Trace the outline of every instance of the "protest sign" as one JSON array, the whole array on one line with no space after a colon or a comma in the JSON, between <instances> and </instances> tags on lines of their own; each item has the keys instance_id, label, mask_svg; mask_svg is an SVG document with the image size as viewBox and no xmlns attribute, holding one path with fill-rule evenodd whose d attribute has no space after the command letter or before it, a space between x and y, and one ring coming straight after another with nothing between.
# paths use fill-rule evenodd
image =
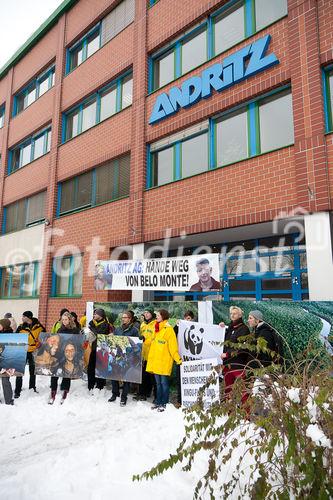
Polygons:
<instances>
[{"instance_id":1,"label":"protest sign","mask_svg":"<svg viewBox=\"0 0 333 500\"><path fill-rule=\"evenodd\" d=\"M178 341L179 353L183 360L183 361L198 360L212 358L218 358L221 364L221 356L223 348L225 329L217 325L206 324L181 320L179 323Z\"/></svg>"},{"instance_id":2,"label":"protest sign","mask_svg":"<svg viewBox=\"0 0 333 500\"><path fill-rule=\"evenodd\" d=\"M199 395L199 391L207 382L212 375L212 380L209 386L205 390L203 396L203 402L204 408L208 408L213 403L219 401L219 378L217 372L213 369L217 364L217 359L211 358L213 359L206 359L195 361L191 361L183 362L181 366L181 383L182 405L185 407L190 407L196 402Z\"/></svg>"},{"instance_id":3,"label":"protest sign","mask_svg":"<svg viewBox=\"0 0 333 500\"><path fill-rule=\"evenodd\" d=\"M101 378L141 384L142 370L142 361L141 357L142 345L142 341L135 337L115 335L97 335L96 368L95 372L97 378Z\"/></svg>"},{"instance_id":4,"label":"protest sign","mask_svg":"<svg viewBox=\"0 0 333 500\"><path fill-rule=\"evenodd\" d=\"M0 334L0 377L17 376L22 376L25 370L27 350L28 346L28 334L17 334L9 333L9 334Z\"/></svg>"},{"instance_id":5,"label":"protest sign","mask_svg":"<svg viewBox=\"0 0 333 500\"><path fill-rule=\"evenodd\" d=\"M83 344L85 340L84 335L76 334L58 333L60 334L41 333L39 339L41 343L40 347L34 352L35 366L35 374L38 375L58 376L73 379L77 379L81 377L83 372L83 355L84 353Z\"/></svg>"},{"instance_id":6,"label":"protest sign","mask_svg":"<svg viewBox=\"0 0 333 500\"><path fill-rule=\"evenodd\" d=\"M177 257L120 261L96 261L95 266L95 290L158 290L191 291L195 292L206 291L216 291L220 290L221 286L219 279L219 259L218 254L206 254L204 255L197 255Z\"/></svg>"}]
</instances>

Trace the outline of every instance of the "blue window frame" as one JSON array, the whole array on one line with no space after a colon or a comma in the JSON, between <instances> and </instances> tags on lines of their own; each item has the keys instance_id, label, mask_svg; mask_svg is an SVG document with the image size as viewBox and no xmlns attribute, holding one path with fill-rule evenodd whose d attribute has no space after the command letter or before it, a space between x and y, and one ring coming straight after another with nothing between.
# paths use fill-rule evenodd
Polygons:
<instances>
[{"instance_id":1,"label":"blue window frame","mask_svg":"<svg viewBox=\"0 0 333 500\"><path fill-rule=\"evenodd\" d=\"M39 293L40 280L39 279L39 262L32 262L30 263L18 264L0 268L0 277L1 281L0 286L0 298L3 299L28 298L34 298L38 297Z\"/></svg>"},{"instance_id":2,"label":"blue window frame","mask_svg":"<svg viewBox=\"0 0 333 500\"><path fill-rule=\"evenodd\" d=\"M45 220L45 203L46 191L43 191L28 198L24 198L4 207L2 227L2 232L3 234L16 231L21 230L41 222Z\"/></svg>"},{"instance_id":3,"label":"blue window frame","mask_svg":"<svg viewBox=\"0 0 333 500\"><path fill-rule=\"evenodd\" d=\"M232 109L216 118L215 117L191 128L177 133L148 146L146 186L147 189L158 186L220 167L227 166L252 157L292 145L294 141L294 132L291 87L285 87L273 91L250 102Z\"/></svg>"},{"instance_id":4,"label":"blue window frame","mask_svg":"<svg viewBox=\"0 0 333 500\"><path fill-rule=\"evenodd\" d=\"M0 106L0 129L4 126L5 114L5 106L4 104Z\"/></svg>"},{"instance_id":5,"label":"blue window frame","mask_svg":"<svg viewBox=\"0 0 333 500\"><path fill-rule=\"evenodd\" d=\"M52 286L51 295L56 297L81 296L82 294L83 266L83 254L77 254L75 255L70 255L54 258L52 265Z\"/></svg>"},{"instance_id":6,"label":"blue window frame","mask_svg":"<svg viewBox=\"0 0 333 500\"><path fill-rule=\"evenodd\" d=\"M126 73L84 100L80 104L66 112L63 117L62 143L71 139L115 114L126 108L132 104L133 84L133 79L131 71Z\"/></svg>"},{"instance_id":7,"label":"blue window frame","mask_svg":"<svg viewBox=\"0 0 333 500\"><path fill-rule=\"evenodd\" d=\"M323 69L323 80L324 102L325 120L325 124L326 132L333 132L333 65Z\"/></svg>"},{"instance_id":8,"label":"blue window frame","mask_svg":"<svg viewBox=\"0 0 333 500\"><path fill-rule=\"evenodd\" d=\"M277 21L287 15L287 0L230 0L221 8L212 14L200 24L167 45L151 56L149 60L148 92L150 93L164 86L234 46L253 35L265 27Z\"/></svg>"},{"instance_id":9,"label":"blue window frame","mask_svg":"<svg viewBox=\"0 0 333 500\"><path fill-rule=\"evenodd\" d=\"M54 86L55 80L55 65L53 65L45 71L27 84L23 89L14 96L13 112L13 116L15 116L21 112L33 103Z\"/></svg>"},{"instance_id":10,"label":"blue window frame","mask_svg":"<svg viewBox=\"0 0 333 500\"><path fill-rule=\"evenodd\" d=\"M299 234L292 234L225 244L214 244L211 251L220 253L220 279L222 287L220 292L157 292L153 295L155 300L172 300L176 297L182 297L186 300L209 300L209 295L215 296L219 295L226 301L238 299L267 300L277 300L286 299L298 301L308 299L309 292L308 285L305 241L300 241ZM197 249L195 248L184 248L184 255L192 255ZM172 251L168 254L172 256Z\"/></svg>"},{"instance_id":11,"label":"blue window frame","mask_svg":"<svg viewBox=\"0 0 333 500\"><path fill-rule=\"evenodd\" d=\"M72 71L81 64L89 57L99 50L101 46L101 23L99 23L95 26L77 42L67 50L66 67L66 74Z\"/></svg>"},{"instance_id":12,"label":"blue window frame","mask_svg":"<svg viewBox=\"0 0 333 500\"><path fill-rule=\"evenodd\" d=\"M57 217L69 214L84 209L96 206L123 198L129 196L130 174L130 155L125 155L73 178L66 180L58 185Z\"/></svg>"},{"instance_id":13,"label":"blue window frame","mask_svg":"<svg viewBox=\"0 0 333 500\"><path fill-rule=\"evenodd\" d=\"M149 7L151 7L156 4L159 0L149 0Z\"/></svg>"},{"instance_id":14,"label":"blue window frame","mask_svg":"<svg viewBox=\"0 0 333 500\"><path fill-rule=\"evenodd\" d=\"M8 175L9 175L28 164L46 154L50 151L51 143L51 126L26 139L9 151Z\"/></svg>"}]
</instances>

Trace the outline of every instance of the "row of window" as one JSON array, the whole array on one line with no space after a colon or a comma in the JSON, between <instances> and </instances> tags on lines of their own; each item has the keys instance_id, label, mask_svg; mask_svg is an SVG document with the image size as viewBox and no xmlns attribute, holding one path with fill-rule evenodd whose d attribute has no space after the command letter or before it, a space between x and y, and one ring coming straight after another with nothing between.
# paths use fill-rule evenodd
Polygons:
<instances>
[{"instance_id":1,"label":"row of window","mask_svg":"<svg viewBox=\"0 0 333 500\"><path fill-rule=\"evenodd\" d=\"M113 160L102 166L89 171L59 184L57 216L62 215L78 210L106 203L129 195L130 173L130 154L114 160Z\"/></svg>"},{"instance_id":2,"label":"row of window","mask_svg":"<svg viewBox=\"0 0 333 500\"><path fill-rule=\"evenodd\" d=\"M330 67L323 71L324 102L325 106L325 113L326 131L328 132L333 131L333 68Z\"/></svg>"},{"instance_id":3,"label":"row of window","mask_svg":"<svg viewBox=\"0 0 333 500\"><path fill-rule=\"evenodd\" d=\"M45 200L46 190L37 194L27 198L19 200L11 204L4 207L2 227L2 233L7 233L24 229L42 221L45 219Z\"/></svg>"},{"instance_id":4,"label":"row of window","mask_svg":"<svg viewBox=\"0 0 333 500\"><path fill-rule=\"evenodd\" d=\"M288 89L273 95L250 103L234 111L229 112L215 119L208 120L186 130L151 145L148 165L147 188L154 187L197 174L215 168L224 166L270 151L293 144L294 140L292 101L291 91Z\"/></svg>"},{"instance_id":5,"label":"row of window","mask_svg":"<svg viewBox=\"0 0 333 500\"><path fill-rule=\"evenodd\" d=\"M4 126L5 114L5 105L1 105L3 106L0 106L0 129Z\"/></svg>"},{"instance_id":6,"label":"row of window","mask_svg":"<svg viewBox=\"0 0 333 500\"><path fill-rule=\"evenodd\" d=\"M132 104L133 84L133 79L132 74L128 74L119 78L107 86L103 88L71 110L64 115L63 132L63 142L72 138L78 135L118 112L124 109Z\"/></svg>"},{"instance_id":7,"label":"row of window","mask_svg":"<svg viewBox=\"0 0 333 500\"><path fill-rule=\"evenodd\" d=\"M55 65L53 65L45 71L40 75L35 78L22 90L17 94L14 97L13 116L15 116L21 112L29 106L38 99L50 89L54 86L55 82Z\"/></svg>"},{"instance_id":8,"label":"row of window","mask_svg":"<svg viewBox=\"0 0 333 500\"><path fill-rule=\"evenodd\" d=\"M134 21L135 7L135 0L124 0L119 4L99 23L72 46L67 50L66 73L68 73L73 70L81 64L88 58L117 35L131 23Z\"/></svg>"},{"instance_id":9,"label":"row of window","mask_svg":"<svg viewBox=\"0 0 333 500\"><path fill-rule=\"evenodd\" d=\"M149 87L150 92L163 86L178 78L209 60L217 55L222 53L270 24L287 15L287 0L240 0L229 2L221 9L210 16L202 23L194 29L169 44L152 57Z\"/></svg>"},{"instance_id":10,"label":"row of window","mask_svg":"<svg viewBox=\"0 0 333 500\"><path fill-rule=\"evenodd\" d=\"M10 298L33 298L38 297L39 293L40 282L39 263L37 262L33 262L31 263L8 266L0 269L1 282L0 289L0 295L1 299Z\"/></svg>"},{"instance_id":11,"label":"row of window","mask_svg":"<svg viewBox=\"0 0 333 500\"><path fill-rule=\"evenodd\" d=\"M35 160L39 158L50 151L51 143L51 126L41 131L36 134L26 139L21 143L9 151L9 159L8 174L14 172Z\"/></svg>"}]
</instances>

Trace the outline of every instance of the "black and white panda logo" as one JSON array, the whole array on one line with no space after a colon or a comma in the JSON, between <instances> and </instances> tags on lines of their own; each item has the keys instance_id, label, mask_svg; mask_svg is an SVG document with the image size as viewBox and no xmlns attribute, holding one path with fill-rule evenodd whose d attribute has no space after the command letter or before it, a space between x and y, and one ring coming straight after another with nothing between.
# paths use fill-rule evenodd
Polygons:
<instances>
[{"instance_id":1,"label":"black and white panda logo","mask_svg":"<svg viewBox=\"0 0 333 500\"><path fill-rule=\"evenodd\" d=\"M197 355L201 353L203 346L203 337L204 329L202 328L198 328L194 325L189 326L191 327L185 329L184 336L184 344L186 349L190 351L192 355Z\"/></svg>"}]
</instances>

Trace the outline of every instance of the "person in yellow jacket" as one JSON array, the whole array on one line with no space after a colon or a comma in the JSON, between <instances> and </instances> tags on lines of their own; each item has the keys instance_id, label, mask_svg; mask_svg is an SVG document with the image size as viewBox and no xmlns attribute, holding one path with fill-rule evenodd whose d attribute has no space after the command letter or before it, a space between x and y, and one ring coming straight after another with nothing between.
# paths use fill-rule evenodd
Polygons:
<instances>
[{"instance_id":1,"label":"person in yellow jacket","mask_svg":"<svg viewBox=\"0 0 333 500\"><path fill-rule=\"evenodd\" d=\"M174 360L179 365L183 362L179 354L176 336L172 326L168 323L169 315L168 310L162 309L157 312L156 317L155 333L153 335L149 351L146 371L154 374L157 388L157 397L156 404L151 407L160 411L164 411L169 399L169 378L171 374Z\"/></svg>"},{"instance_id":2,"label":"person in yellow jacket","mask_svg":"<svg viewBox=\"0 0 333 500\"><path fill-rule=\"evenodd\" d=\"M154 384L154 376L146 371L147 362L152 339L155 333L156 315L154 311L153 307L148 307L144 310L143 317L144 319L140 326L140 330L139 335L143 338L142 351L142 382L139 387L139 394L132 399L145 401L151 394L154 386L154 394L156 399L156 384Z\"/></svg>"},{"instance_id":3,"label":"person in yellow jacket","mask_svg":"<svg viewBox=\"0 0 333 500\"><path fill-rule=\"evenodd\" d=\"M18 327L16 333L29 333L28 342L27 361L29 365L29 371L30 375L29 382L29 389L34 389L32 390L37 393L36 386L35 365L33 356L33 352L38 348L39 344L39 336L41 332L45 332L45 328L39 321L37 318L33 317L33 313L30 311L25 311L22 316L22 323ZM16 398L20 397L20 395L22 388L22 377L16 377L16 381L14 397Z\"/></svg>"}]
</instances>

